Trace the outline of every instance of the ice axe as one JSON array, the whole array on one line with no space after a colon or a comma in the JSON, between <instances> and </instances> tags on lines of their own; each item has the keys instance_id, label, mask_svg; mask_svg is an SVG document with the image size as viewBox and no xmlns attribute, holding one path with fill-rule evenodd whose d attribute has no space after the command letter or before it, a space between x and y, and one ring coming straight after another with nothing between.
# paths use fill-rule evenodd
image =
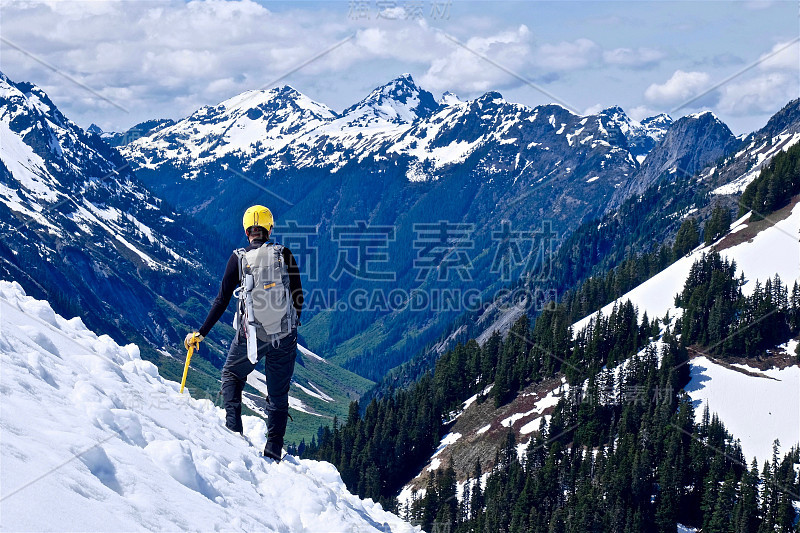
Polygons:
<instances>
[{"instance_id":1,"label":"ice axe","mask_svg":"<svg viewBox=\"0 0 800 533\"><path fill-rule=\"evenodd\" d=\"M199 341L195 342L190 342L186 358L180 389L179 393L182 395L187 376L191 358L195 348L199 343Z\"/></svg>"}]
</instances>

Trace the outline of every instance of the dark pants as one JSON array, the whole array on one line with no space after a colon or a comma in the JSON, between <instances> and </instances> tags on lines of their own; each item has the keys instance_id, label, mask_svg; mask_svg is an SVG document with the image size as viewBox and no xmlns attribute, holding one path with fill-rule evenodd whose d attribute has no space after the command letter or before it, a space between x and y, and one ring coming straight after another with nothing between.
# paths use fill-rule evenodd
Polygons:
<instances>
[{"instance_id":1,"label":"dark pants","mask_svg":"<svg viewBox=\"0 0 800 533\"><path fill-rule=\"evenodd\" d=\"M288 396L296 358L297 332L295 330L281 340L276 348L269 342L258 341L258 361L265 359L265 372L267 389L266 410L268 416L267 425L267 437L269 442L278 449L282 446L287 423L288 411ZM233 431L241 432L243 428L241 416L242 393L248 375L257 367L247 358L247 342L244 333L240 331L231 344L228 356L222 370L222 392L226 413L226 426Z\"/></svg>"}]
</instances>

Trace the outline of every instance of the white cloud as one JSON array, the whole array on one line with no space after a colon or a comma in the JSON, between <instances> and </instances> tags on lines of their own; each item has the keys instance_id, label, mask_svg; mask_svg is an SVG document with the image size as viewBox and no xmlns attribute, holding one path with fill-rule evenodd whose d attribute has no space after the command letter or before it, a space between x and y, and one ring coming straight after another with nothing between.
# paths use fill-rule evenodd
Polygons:
<instances>
[{"instance_id":1,"label":"white cloud","mask_svg":"<svg viewBox=\"0 0 800 533\"><path fill-rule=\"evenodd\" d=\"M619 48L603 51L603 59L607 64L612 65L637 69L642 69L656 66L660 60L664 58L666 54L658 50L644 47L635 49L629 48Z\"/></svg>"},{"instance_id":2,"label":"white cloud","mask_svg":"<svg viewBox=\"0 0 800 533\"><path fill-rule=\"evenodd\" d=\"M530 44L530 32L525 25L521 25L516 30L497 33L486 37L472 37L461 46L441 35L437 38L444 44L449 44L449 53L434 59L427 71L421 79L421 84L426 88L436 92L448 90L469 95L493 89L499 89L521 83L517 78L500 68L487 62L478 55L484 56L514 72L519 72L522 76L527 67L531 51Z\"/></svg>"},{"instance_id":3,"label":"white cloud","mask_svg":"<svg viewBox=\"0 0 800 533\"><path fill-rule=\"evenodd\" d=\"M762 70L779 70L798 71L800 68L800 42L782 42L774 45L770 52L761 55L759 59L759 68Z\"/></svg>"},{"instance_id":4,"label":"white cloud","mask_svg":"<svg viewBox=\"0 0 800 533\"><path fill-rule=\"evenodd\" d=\"M95 120L107 128L121 129L151 117L182 117L205 105L211 105L245 90L261 88L316 56L320 56L277 83L291 83L299 89L316 86L324 95L329 93L319 81L334 78L350 86L348 106L362 96L353 90L352 68L368 74L371 65L380 66L379 72L393 71L388 65L398 64L391 76L407 71L425 73L417 78L424 88L436 91L451 90L470 96L483 91L521 85L521 81L450 41L424 20L406 20L404 13L389 11L365 21L347 21L348 5L330 3L318 8L273 11L251 0L211 0L127 2L89 2L66 0L50 3L21 3L4 6L2 36L109 98L122 100L117 103L131 111L126 114L8 46L2 45L3 69L12 79L33 81L45 88L56 88L51 96L68 115L83 125ZM532 33L522 24L502 31L494 24L475 31L465 46L524 76L530 66ZM349 36L355 37L330 52L319 54ZM370 79L369 85L389 80Z\"/></svg>"},{"instance_id":5,"label":"white cloud","mask_svg":"<svg viewBox=\"0 0 800 533\"><path fill-rule=\"evenodd\" d=\"M669 80L662 84L651 84L646 90L644 95L646 100L652 104L663 105L668 105L677 104L699 94L703 89L707 88L710 82L710 77L708 73L702 72L686 72L678 69Z\"/></svg>"},{"instance_id":6,"label":"white cloud","mask_svg":"<svg viewBox=\"0 0 800 533\"><path fill-rule=\"evenodd\" d=\"M631 119L635 121L640 122L644 119L658 114L658 111L643 105L639 105L626 110L626 112Z\"/></svg>"},{"instance_id":7,"label":"white cloud","mask_svg":"<svg viewBox=\"0 0 800 533\"><path fill-rule=\"evenodd\" d=\"M798 80L796 75L782 72L770 72L742 82L727 84L721 88L721 95L718 108L721 112L737 116L743 116L759 114L770 114L774 113L789 101L798 97Z\"/></svg>"},{"instance_id":8,"label":"white cloud","mask_svg":"<svg viewBox=\"0 0 800 533\"><path fill-rule=\"evenodd\" d=\"M556 44L543 44L536 52L536 65L554 71L565 71L585 68L598 62L602 56L602 49L594 42L584 37L571 42L564 41Z\"/></svg>"},{"instance_id":9,"label":"white cloud","mask_svg":"<svg viewBox=\"0 0 800 533\"><path fill-rule=\"evenodd\" d=\"M598 103L591 106L590 106L583 111L582 115L586 116L589 115L595 115L606 108L601 104Z\"/></svg>"}]
</instances>

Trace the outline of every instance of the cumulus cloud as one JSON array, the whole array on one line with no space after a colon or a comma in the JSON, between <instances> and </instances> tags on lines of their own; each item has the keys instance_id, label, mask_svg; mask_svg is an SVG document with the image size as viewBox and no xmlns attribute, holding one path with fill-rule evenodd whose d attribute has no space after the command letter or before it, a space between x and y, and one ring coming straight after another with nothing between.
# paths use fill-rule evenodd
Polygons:
<instances>
[{"instance_id":1,"label":"cumulus cloud","mask_svg":"<svg viewBox=\"0 0 800 533\"><path fill-rule=\"evenodd\" d=\"M638 122L642 121L646 118L654 116L659 112L647 106L639 105L626 110L626 112L631 119Z\"/></svg>"},{"instance_id":2,"label":"cumulus cloud","mask_svg":"<svg viewBox=\"0 0 800 533\"><path fill-rule=\"evenodd\" d=\"M126 114L8 45L3 47L3 70L13 79L36 81L56 97L56 102L78 120L88 115L105 115L109 121L128 126L136 120L158 116L182 116L205 104L211 104L245 90L259 87L341 38L341 30L321 23L315 32L303 26L304 20L296 13L277 14L250 0L227 2L217 0L180 2L65 2L12 4L4 7L3 37L130 111Z\"/></svg>"},{"instance_id":3,"label":"cumulus cloud","mask_svg":"<svg viewBox=\"0 0 800 533\"><path fill-rule=\"evenodd\" d=\"M583 111L582 115L586 116L589 115L595 115L597 114L605 108L602 104L597 103L592 105L588 107Z\"/></svg>"},{"instance_id":4,"label":"cumulus cloud","mask_svg":"<svg viewBox=\"0 0 800 533\"><path fill-rule=\"evenodd\" d=\"M721 112L737 116L743 116L774 113L789 101L798 97L798 80L796 75L783 72L769 72L741 82L728 84L722 87L718 107Z\"/></svg>"},{"instance_id":5,"label":"cumulus cloud","mask_svg":"<svg viewBox=\"0 0 800 533\"><path fill-rule=\"evenodd\" d=\"M800 43L796 41L791 41L779 43L774 45L770 52L761 55L759 59L759 68L762 70L773 70L798 71L800 68Z\"/></svg>"},{"instance_id":6,"label":"cumulus cloud","mask_svg":"<svg viewBox=\"0 0 800 533\"><path fill-rule=\"evenodd\" d=\"M668 80L662 84L653 83L645 91L645 99L652 104L668 106L678 104L699 94L701 91L709 86L711 79L708 73L696 71L691 72L687 72L680 70L676 70Z\"/></svg>"},{"instance_id":7,"label":"cumulus cloud","mask_svg":"<svg viewBox=\"0 0 800 533\"><path fill-rule=\"evenodd\" d=\"M486 57L513 72L524 72L528 66L528 58L530 54L530 30L524 25L520 25L516 30L500 32L486 37L472 37L460 46L442 34L437 37L440 43L449 45L448 53L434 59L421 80L422 85L431 90L436 91L450 90L455 92L469 94L516 85L521 81L507 71L489 63L479 56Z\"/></svg>"},{"instance_id":8,"label":"cumulus cloud","mask_svg":"<svg viewBox=\"0 0 800 533\"><path fill-rule=\"evenodd\" d=\"M800 43L790 41L775 44L770 51L760 55L757 71L755 75L745 79L735 79L719 88L719 111L736 116L744 116L770 114L774 113L787 102L796 98L800 92L800 81L797 74L800 69Z\"/></svg>"},{"instance_id":9,"label":"cumulus cloud","mask_svg":"<svg viewBox=\"0 0 800 533\"><path fill-rule=\"evenodd\" d=\"M96 119L103 128L119 129L151 117L182 117L205 105L213 104L246 90L270 85L290 71L291 75L277 83L291 83L301 90L314 86L324 95L331 93L320 80L334 78L354 86L352 68L367 73L371 66L397 64L396 74L407 70L417 74L422 86L431 90L450 90L471 96L477 92L521 85L521 81L451 41L423 20L406 19L405 12L386 11L368 20L347 20L347 5L330 3L318 8L274 11L251 0L211 0L127 2L89 2L67 0L49 3L26 2L4 6L3 37L130 111L124 112L7 45L2 45L3 70L13 79L34 81L51 93L58 105L83 126ZM529 70L533 53L531 32L523 24L508 30L488 25L464 42L467 47L522 75ZM340 110L363 95L348 94L353 100L332 105ZM329 53L320 53L341 42Z\"/></svg>"}]
</instances>

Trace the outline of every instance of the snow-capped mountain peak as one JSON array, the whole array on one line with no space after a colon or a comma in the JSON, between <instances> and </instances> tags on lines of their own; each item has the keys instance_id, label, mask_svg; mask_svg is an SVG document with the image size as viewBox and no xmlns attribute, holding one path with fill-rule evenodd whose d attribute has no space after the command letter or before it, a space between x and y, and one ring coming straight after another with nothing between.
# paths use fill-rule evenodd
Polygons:
<instances>
[{"instance_id":1,"label":"snow-capped mountain peak","mask_svg":"<svg viewBox=\"0 0 800 533\"><path fill-rule=\"evenodd\" d=\"M285 85L270 89L249 90L223 101L212 109L230 113L243 112L247 113L255 109L260 109L264 111L271 111L276 113L283 109L287 109L297 112L306 112L324 119L332 119L337 116L331 109L324 105L314 101L305 95L288 85Z\"/></svg>"},{"instance_id":2,"label":"snow-capped mountain peak","mask_svg":"<svg viewBox=\"0 0 800 533\"><path fill-rule=\"evenodd\" d=\"M662 114L646 118L640 122L630 118L619 105L608 108L600 112L600 116L605 118L609 123L613 123L618 127L627 140L629 151L638 163L642 163L645 158L655 146L663 138L673 121L667 114Z\"/></svg>"},{"instance_id":3,"label":"snow-capped mountain peak","mask_svg":"<svg viewBox=\"0 0 800 533\"><path fill-rule=\"evenodd\" d=\"M702 119L700 118L712 119L721 122L717 116L713 112L709 110L701 111L689 114L682 118L691 119Z\"/></svg>"},{"instance_id":4,"label":"snow-capped mountain peak","mask_svg":"<svg viewBox=\"0 0 800 533\"><path fill-rule=\"evenodd\" d=\"M630 118L620 106L616 105L603 110L599 114L599 116L605 118L608 122L616 125L629 141L639 133L642 127L640 123Z\"/></svg>"},{"instance_id":5,"label":"snow-capped mountain peak","mask_svg":"<svg viewBox=\"0 0 800 533\"><path fill-rule=\"evenodd\" d=\"M442 95L439 101L440 105L448 105L457 104L463 101L454 93L450 91L445 91Z\"/></svg>"},{"instance_id":6,"label":"snow-capped mountain peak","mask_svg":"<svg viewBox=\"0 0 800 533\"><path fill-rule=\"evenodd\" d=\"M498 105L506 102L505 101L501 93L494 91L490 91L485 93L476 99L475 102L478 106L483 107L489 105Z\"/></svg>"},{"instance_id":7,"label":"snow-capped mountain peak","mask_svg":"<svg viewBox=\"0 0 800 533\"><path fill-rule=\"evenodd\" d=\"M347 124L351 126L358 125L367 125L379 122L388 122L396 124L408 124L420 118L429 116L438 106L432 94L419 87L414 81L410 74L406 73L381 86L374 89L361 101L343 111L342 115L348 119Z\"/></svg>"},{"instance_id":8,"label":"snow-capped mountain peak","mask_svg":"<svg viewBox=\"0 0 800 533\"><path fill-rule=\"evenodd\" d=\"M645 118L641 122L642 126L653 128L660 127L667 128L675 121L668 114L664 113L660 113L660 114Z\"/></svg>"},{"instance_id":9,"label":"snow-capped mountain peak","mask_svg":"<svg viewBox=\"0 0 800 533\"><path fill-rule=\"evenodd\" d=\"M142 166L156 169L164 161L164 157L190 161L195 165L210 161L231 153L239 153L255 157L263 157L274 153L288 145L300 136L336 118L336 113L323 104L316 102L288 85L271 89L246 91L214 106L203 107L188 117L170 126L161 129L151 136L133 141L127 148L130 154L140 154L145 157ZM157 162L147 151L155 146L160 157Z\"/></svg>"}]
</instances>

